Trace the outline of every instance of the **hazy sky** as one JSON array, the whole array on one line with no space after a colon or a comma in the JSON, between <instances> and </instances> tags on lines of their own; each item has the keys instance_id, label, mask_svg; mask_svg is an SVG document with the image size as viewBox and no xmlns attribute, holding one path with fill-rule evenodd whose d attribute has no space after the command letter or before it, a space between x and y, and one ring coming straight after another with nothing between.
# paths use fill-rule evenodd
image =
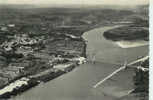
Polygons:
<instances>
[{"instance_id":1,"label":"hazy sky","mask_svg":"<svg viewBox=\"0 0 153 100\"><path fill-rule=\"evenodd\" d=\"M113 5L111 4L115 5L113 4L120 5L133 5L146 4L150 1L148 0L0 0L0 4L86 4L90 5L101 4L108 4Z\"/></svg>"}]
</instances>

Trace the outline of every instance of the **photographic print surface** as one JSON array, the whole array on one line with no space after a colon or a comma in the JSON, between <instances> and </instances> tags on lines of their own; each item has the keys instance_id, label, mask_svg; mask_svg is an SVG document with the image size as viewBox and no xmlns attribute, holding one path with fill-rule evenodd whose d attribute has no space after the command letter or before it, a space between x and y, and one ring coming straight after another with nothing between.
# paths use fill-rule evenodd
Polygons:
<instances>
[{"instance_id":1,"label":"photographic print surface","mask_svg":"<svg viewBox=\"0 0 153 100\"><path fill-rule=\"evenodd\" d=\"M9 100L148 100L149 89L148 91L149 83L149 0L132 0L132 2L128 0L0 0L0 99Z\"/></svg>"}]
</instances>

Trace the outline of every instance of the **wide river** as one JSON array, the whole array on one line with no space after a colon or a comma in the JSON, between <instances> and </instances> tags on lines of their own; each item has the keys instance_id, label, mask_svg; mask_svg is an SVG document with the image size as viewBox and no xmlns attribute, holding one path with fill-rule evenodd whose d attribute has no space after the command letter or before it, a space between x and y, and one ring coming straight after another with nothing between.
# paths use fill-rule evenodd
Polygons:
<instances>
[{"instance_id":1,"label":"wide river","mask_svg":"<svg viewBox=\"0 0 153 100\"><path fill-rule=\"evenodd\" d=\"M88 62L85 64L83 64L76 68L72 71L46 83L41 84L38 86L27 91L22 94L11 99L16 100L115 100L126 95L132 88L133 90L133 80L134 70L130 69L125 70L120 72L107 81L103 84L96 88L92 88L96 83L104 78L116 69L123 65L124 61L130 62L131 61L135 60L139 56L143 56L148 55L148 46L137 47L133 48L121 48L111 41L110 40L106 40L103 36L103 32L109 29L111 29L119 26L106 26L108 27L103 27L94 29L84 33L83 38L87 40L87 52ZM95 61L95 63L92 62Z\"/></svg>"}]
</instances>

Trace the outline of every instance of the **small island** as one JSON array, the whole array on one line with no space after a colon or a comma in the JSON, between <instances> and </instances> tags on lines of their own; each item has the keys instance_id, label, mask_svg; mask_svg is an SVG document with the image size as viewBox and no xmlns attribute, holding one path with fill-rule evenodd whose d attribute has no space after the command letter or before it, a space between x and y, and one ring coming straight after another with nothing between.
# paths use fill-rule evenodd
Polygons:
<instances>
[{"instance_id":1,"label":"small island","mask_svg":"<svg viewBox=\"0 0 153 100\"><path fill-rule=\"evenodd\" d=\"M146 19L140 18L136 18L133 22L132 24L120 26L120 27L113 29L107 31L103 34L106 39L114 41L116 44L123 48L127 48L141 46L148 45L149 37L149 29L148 20Z\"/></svg>"}]
</instances>

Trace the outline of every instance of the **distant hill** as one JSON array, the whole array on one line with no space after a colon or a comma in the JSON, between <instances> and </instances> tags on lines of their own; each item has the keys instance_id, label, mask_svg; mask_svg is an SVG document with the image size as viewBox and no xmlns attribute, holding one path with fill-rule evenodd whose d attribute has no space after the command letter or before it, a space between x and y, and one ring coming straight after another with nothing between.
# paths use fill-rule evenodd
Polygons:
<instances>
[{"instance_id":1,"label":"distant hill","mask_svg":"<svg viewBox=\"0 0 153 100\"><path fill-rule=\"evenodd\" d=\"M22 4L18 5L20 4L0 4L0 9L3 8L11 8L18 9L18 8L22 9L35 8L39 6L34 5Z\"/></svg>"}]
</instances>

